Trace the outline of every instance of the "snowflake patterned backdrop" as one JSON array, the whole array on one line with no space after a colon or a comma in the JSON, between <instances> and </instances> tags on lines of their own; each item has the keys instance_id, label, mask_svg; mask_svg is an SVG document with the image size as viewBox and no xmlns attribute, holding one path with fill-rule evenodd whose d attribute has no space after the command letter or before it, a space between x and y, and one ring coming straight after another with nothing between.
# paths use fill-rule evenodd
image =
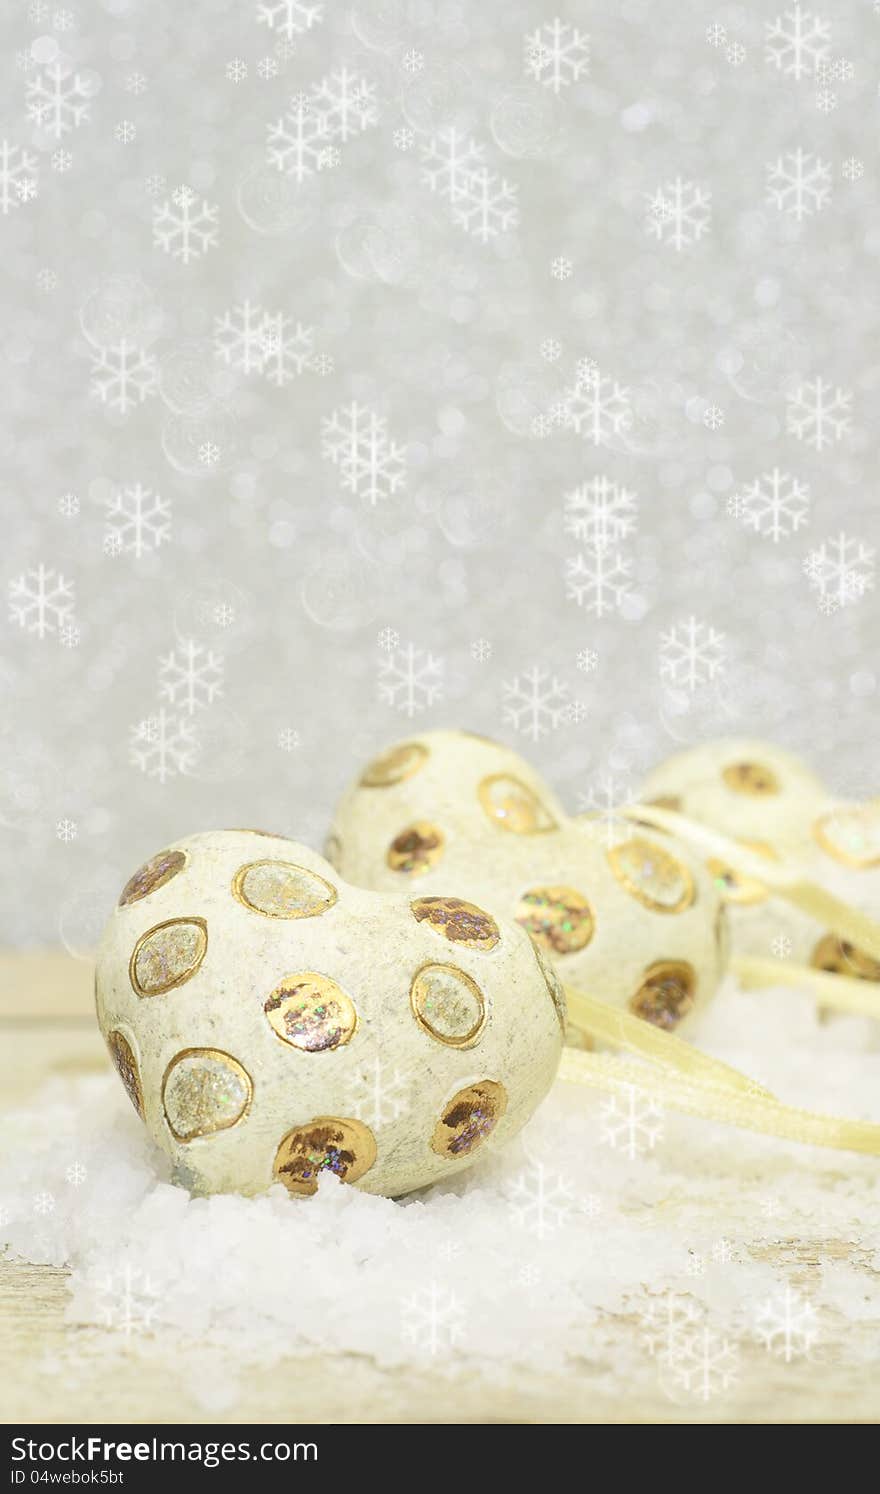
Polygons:
<instances>
[{"instance_id":1,"label":"snowflake patterned backdrop","mask_svg":"<svg viewBox=\"0 0 880 1494\"><path fill-rule=\"evenodd\" d=\"M164 843L203 826L257 825L320 842L336 797L357 765L409 726L466 725L524 748L574 804L605 805L677 746L719 733L767 734L806 752L842 794L874 793L876 458L872 435L880 399L877 158L880 7L867 0L762 0L760 5L610 0L352 0L196 0L185 6L141 0L11 0L4 10L0 201L4 272L3 678L2 778L4 941L88 951L126 873Z\"/></svg>"}]
</instances>

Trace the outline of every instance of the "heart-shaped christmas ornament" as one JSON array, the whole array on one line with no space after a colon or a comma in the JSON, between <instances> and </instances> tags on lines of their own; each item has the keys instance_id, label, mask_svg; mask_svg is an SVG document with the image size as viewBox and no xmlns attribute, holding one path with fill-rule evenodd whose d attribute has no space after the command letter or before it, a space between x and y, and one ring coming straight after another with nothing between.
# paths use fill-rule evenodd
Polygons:
<instances>
[{"instance_id":1,"label":"heart-shaped christmas ornament","mask_svg":"<svg viewBox=\"0 0 880 1494\"><path fill-rule=\"evenodd\" d=\"M455 889L497 917L512 920L524 928L552 961L562 982L610 1005L627 1010L668 1031L687 1030L713 995L726 963L726 930L723 900L703 862L672 837L624 820L569 818L550 788L522 757L491 740L462 731L430 731L394 745L362 770L339 804L326 848L329 859L349 881L380 891L407 890L428 902Z\"/></svg>"},{"instance_id":2,"label":"heart-shaped christmas ornament","mask_svg":"<svg viewBox=\"0 0 880 1494\"><path fill-rule=\"evenodd\" d=\"M396 1196L458 1173L481 1151L510 1139L526 1121L553 1082L563 1042L565 1002L552 969L523 929L457 897L424 897L407 884L396 896L349 886L321 856L290 839L235 829L195 835L171 845L142 866L125 887L99 946L95 997L101 1030L132 1103L155 1141L173 1159L175 1179L197 1192L258 1192L279 1180L294 1194L311 1194L327 1170L369 1192Z\"/></svg>"}]
</instances>

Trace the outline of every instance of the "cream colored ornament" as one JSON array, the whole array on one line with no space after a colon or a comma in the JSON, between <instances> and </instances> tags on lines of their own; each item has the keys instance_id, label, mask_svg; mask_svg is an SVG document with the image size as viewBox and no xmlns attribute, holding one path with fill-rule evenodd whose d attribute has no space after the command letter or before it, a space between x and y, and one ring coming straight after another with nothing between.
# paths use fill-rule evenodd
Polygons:
<instances>
[{"instance_id":1,"label":"cream colored ornament","mask_svg":"<svg viewBox=\"0 0 880 1494\"><path fill-rule=\"evenodd\" d=\"M232 1191L253 1194L280 1180L294 1195L313 1193L326 1170L368 1192L396 1196L453 1175L518 1132L552 1084L563 1042L564 999L552 970L523 930L458 897L431 898L406 881L397 897L349 886L321 856L289 839L236 829L190 836L153 857L127 884L102 939L97 961L96 998L99 1023L120 1077L155 1142L173 1159L175 1179L197 1192Z\"/></svg>"},{"instance_id":2,"label":"cream colored ornament","mask_svg":"<svg viewBox=\"0 0 880 1494\"><path fill-rule=\"evenodd\" d=\"M631 1011L666 1030L685 1031L713 995L726 963L726 932L722 902L705 867L682 844L664 834L627 823L568 818L550 788L521 757L491 740L462 731L431 731L398 743L368 765L340 801L327 846L328 856L348 880L378 890L441 894L455 888L499 918L511 918L523 926L553 961L561 981L605 1003Z\"/></svg>"}]
</instances>

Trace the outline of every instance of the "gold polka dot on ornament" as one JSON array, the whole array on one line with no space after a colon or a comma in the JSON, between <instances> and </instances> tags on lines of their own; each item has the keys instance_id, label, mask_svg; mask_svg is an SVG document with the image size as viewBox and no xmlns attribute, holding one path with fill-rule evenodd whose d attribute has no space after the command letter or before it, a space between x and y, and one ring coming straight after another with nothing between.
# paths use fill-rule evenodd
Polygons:
<instances>
[{"instance_id":1,"label":"gold polka dot on ornament","mask_svg":"<svg viewBox=\"0 0 880 1494\"><path fill-rule=\"evenodd\" d=\"M722 771L722 778L727 787L736 793L751 796L766 796L780 793L780 786L774 771L765 765L752 762L741 762L726 766Z\"/></svg>"},{"instance_id":2,"label":"gold polka dot on ornament","mask_svg":"<svg viewBox=\"0 0 880 1494\"><path fill-rule=\"evenodd\" d=\"M841 939L834 933L825 934L818 942L811 953L810 963L812 967L832 973L847 975L853 978L875 982L880 981L880 962L865 953L849 942Z\"/></svg>"},{"instance_id":3,"label":"gold polka dot on ornament","mask_svg":"<svg viewBox=\"0 0 880 1494\"><path fill-rule=\"evenodd\" d=\"M142 1088L136 1059L130 1043L121 1031L113 1030L108 1035L106 1041L111 1058L132 1104L141 1119L144 1119L144 1108Z\"/></svg>"},{"instance_id":4,"label":"gold polka dot on ornament","mask_svg":"<svg viewBox=\"0 0 880 1494\"><path fill-rule=\"evenodd\" d=\"M609 849L606 854L612 873L627 892L651 910L670 914L682 912L694 902L695 887L689 870L671 854L651 841L638 836L634 836Z\"/></svg>"},{"instance_id":5,"label":"gold polka dot on ornament","mask_svg":"<svg viewBox=\"0 0 880 1494\"><path fill-rule=\"evenodd\" d=\"M247 908L268 917L280 919L296 919L315 916L324 912L337 901L336 889L316 873L291 863L273 860L264 860L244 865L235 875L232 885L233 896Z\"/></svg>"},{"instance_id":6,"label":"gold polka dot on ornament","mask_svg":"<svg viewBox=\"0 0 880 1494\"><path fill-rule=\"evenodd\" d=\"M138 869L125 885L119 899L119 907L126 906L140 900L154 892L171 880L185 867L187 860L186 853L180 850L167 850L157 854Z\"/></svg>"},{"instance_id":7,"label":"gold polka dot on ornament","mask_svg":"<svg viewBox=\"0 0 880 1494\"><path fill-rule=\"evenodd\" d=\"M766 885L726 864L717 858L710 858L707 862L707 867L720 893L728 902L740 905L754 905L767 899L768 893ZM739 841L742 846L755 854L770 860L778 860L776 853L771 846L763 842Z\"/></svg>"},{"instance_id":8,"label":"gold polka dot on ornament","mask_svg":"<svg viewBox=\"0 0 880 1494\"><path fill-rule=\"evenodd\" d=\"M654 1025L668 1031L673 1029L693 1009L697 977L692 966L684 961L661 961L654 962L645 970L641 984L629 1004L633 1013Z\"/></svg>"},{"instance_id":9,"label":"gold polka dot on ornament","mask_svg":"<svg viewBox=\"0 0 880 1494\"><path fill-rule=\"evenodd\" d=\"M564 989L551 963L547 958L534 936L530 935L532 944L538 964L545 981L554 1006L561 1028L564 1034L567 1026L567 1007Z\"/></svg>"},{"instance_id":10,"label":"gold polka dot on ornament","mask_svg":"<svg viewBox=\"0 0 880 1494\"><path fill-rule=\"evenodd\" d=\"M480 804L486 816L494 826L512 833L525 835L543 832L556 828L556 821L533 791L514 776L507 774L493 774L484 778L480 783L477 791Z\"/></svg>"},{"instance_id":11,"label":"gold polka dot on ornament","mask_svg":"<svg viewBox=\"0 0 880 1494\"><path fill-rule=\"evenodd\" d=\"M289 1131L281 1141L274 1160L273 1175L295 1196L310 1196L316 1192L321 1174L332 1171L341 1181L352 1183L364 1176L375 1163L377 1152L376 1140L367 1125L355 1119L320 1116Z\"/></svg>"},{"instance_id":12,"label":"gold polka dot on ornament","mask_svg":"<svg viewBox=\"0 0 880 1494\"><path fill-rule=\"evenodd\" d=\"M164 993L186 982L196 974L206 954L208 941L207 926L203 918L177 918L158 925L141 936L134 948L129 967L131 984L139 996L151 996Z\"/></svg>"},{"instance_id":13,"label":"gold polka dot on ornament","mask_svg":"<svg viewBox=\"0 0 880 1494\"><path fill-rule=\"evenodd\" d=\"M570 954L586 947L593 935L595 924L592 908L587 900L580 892L566 885L552 885L532 888L521 895L514 918L542 948L557 955Z\"/></svg>"},{"instance_id":14,"label":"gold polka dot on ornament","mask_svg":"<svg viewBox=\"0 0 880 1494\"><path fill-rule=\"evenodd\" d=\"M325 1052L341 1047L351 1039L357 1028L357 1013L352 1001L337 983L323 975L311 971L287 975L264 1002L264 1012L277 1036L287 1044L306 1052Z\"/></svg>"},{"instance_id":15,"label":"gold polka dot on ornament","mask_svg":"<svg viewBox=\"0 0 880 1494\"><path fill-rule=\"evenodd\" d=\"M391 869L412 876L421 875L439 862L444 852L445 838L441 829L426 821L416 821L398 834L391 843L386 854L386 862Z\"/></svg>"},{"instance_id":16,"label":"gold polka dot on ornament","mask_svg":"<svg viewBox=\"0 0 880 1494\"><path fill-rule=\"evenodd\" d=\"M864 805L836 809L820 817L813 826L814 837L821 849L842 864L858 869L864 869L880 865L880 806Z\"/></svg>"},{"instance_id":17,"label":"gold polka dot on ornament","mask_svg":"<svg viewBox=\"0 0 880 1494\"><path fill-rule=\"evenodd\" d=\"M177 1140L187 1142L234 1126L247 1114L253 1091L252 1081L243 1066L232 1056L222 1051L208 1048L191 1048L178 1053L167 1066L163 1080L162 1095L164 1112L170 1129Z\"/></svg>"},{"instance_id":18,"label":"gold polka dot on ornament","mask_svg":"<svg viewBox=\"0 0 880 1494\"><path fill-rule=\"evenodd\" d=\"M446 1105L432 1135L430 1148L440 1156L449 1159L472 1154L491 1135L507 1108L507 1094L503 1085L495 1081L486 1079L460 1090Z\"/></svg>"},{"instance_id":19,"label":"gold polka dot on ornament","mask_svg":"<svg viewBox=\"0 0 880 1494\"><path fill-rule=\"evenodd\" d=\"M360 780L361 787L390 787L413 776L422 768L428 757L428 750L422 743L412 742L398 745L373 760L365 769Z\"/></svg>"},{"instance_id":20,"label":"gold polka dot on ornament","mask_svg":"<svg viewBox=\"0 0 880 1494\"><path fill-rule=\"evenodd\" d=\"M500 937L499 927L492 917L474 904L457 898L436 896L416 899L410 905L417 922L424 923L444 938L467 947L490 950L498 944Z\"/></svg>"},{"instance_id":21,"label":"gold polka dot on ornament","mask_svg":"<svg viewBox=\"0 0 880 1494\"><path fill-rule=\"evenodd\" d=\"M441 964L430 964L421 968L413 979L410 996L413 1013L418 1023L431 1037L448 1046L459 1048L472 1046L480 1037L487 1019L486 1002L476 982L468 975L452 966Z\"/></svg>"}]
</instances>

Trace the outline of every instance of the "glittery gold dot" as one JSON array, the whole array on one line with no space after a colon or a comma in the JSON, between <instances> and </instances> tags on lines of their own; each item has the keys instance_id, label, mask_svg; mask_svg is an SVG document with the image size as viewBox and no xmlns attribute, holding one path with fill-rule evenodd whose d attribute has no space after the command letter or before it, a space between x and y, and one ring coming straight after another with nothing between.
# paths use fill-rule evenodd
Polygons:
<instances>
[{"instance_id":1,"label":"glittery gold dot","mask_svg":"<svg viewBox=\"0 0 880 1494\"><path fill-rule=\"evenodd\" d=\"M168 882L185 867L187 860L186 853L180 850L166 850L157 854L138 869L125 885L119 899L120 907L136 902L157 890Z\"/></svg>"},{"instance_id":2,"label":"glittery gold dot","mask_svg":"<svg viewBox=\"0 0 880 1494\"><path fill-rule=\"evenodd\" d=\"M683 961L661 961L654 962L645 970L642 983L629 1003L632 1013L665 1030L673 1030L693 1008L696 988L696 975L692 965Z\"/></svg>"},{"instance_id":3,"label":"glittery gold dot","mask_svg":"<svg viewBox=\"0 0 880 1494\"><path fill-rule=\"evenodd\" d=\"M592 908L586 898L578 891L566 885L549 885L530 889L520 897L515 916L517 922L524 927L540 946L552 954L561 955L570 954L586 947L593 935L595 924Z\"/></svg>"},{"instance_id":4,"label":"glittery gold dot","mask_svg":"<svg viewBox=\"0 0 880 1494\"><path fill-rule=\"evenodd\" d=\"M666 850L642 837L634 836L609 849L606 854L612 873L627 892L653 911L665 913L678 913L689 907L695 899L695 886L689 870Z\"/></svg>"},{"instance_id":5,"label":"glittery gold dot","mask_svg":"<svg viewBox=\"0 0 880 1494\"><path fill-rule=\"evenodd\" d=\"M413 979L410 995L412 1010L419 1025L432 1037L449 1046L461 1048L472 1046L482 1033L487 1017L485 1000L475 981L465 973L449 965L430 964L421 968Z\"/></svg>"},{"instance_id":6,"label":"glittery gold dot","mask_svg":"<svg viewBox=\"0 0 880 1494\"><path fill-rule=\"evenodd\" d=\"M427 821L416 821L399 833L391 843L386 855L386 861L390 869L414 876L422 874L438 863L443 854L445 839L442 830Z\"/></svg>"},{"instance_id":7,"label":"glittery gold dot","mask_svg":"<svg viewBox=\"0 0 880 1494\"><path fill-rule=\"evenodd\" d=\"M814 837L821 848L839 862L857 869L863 869L880 865L880 806L871 804L841 807L822 816L815 822L813 829Z\"/></svg>"},{"instance_id":8,"label":"glittery gold dot","mask_svg":"<svg viewBox=\"0 0 880 1494\"><path fill-rule=\"evenodd\" d=\"M539 968L544 978L556 1012L563 1034L566 1030L568 1020L567 1007L564 989L551 962L547 958L534 935L530 935L531 940Z\"/></svg>"},{"instance_id":9,"label":"glittery gold dot","mask_svg":"<svg viewBox=\"0 0 880 1494\"><path fill-rule=\"evenodd\" d=\"M478 787L478 799L485 814L494 826L515 834L533 834L556 828L556 821L534 792L514 776L507 774L493 774L483 778Z\"/></svg>"},{"instance_id":10,"label":"glittery gold dot","mask_svg":"<svg viewBox=\"0 0 880 1494\"><path fill-rule=\"evenodd\" d=\"M470 1155L491 1135L507 1108L507 1094L503 1085L495 1081L486 1079L462 1089L447 1103L435 1127L431 1141L431 1149L443 1158L452 1158Z\"/></svg>"},{"instance_id":11,"label":"glittery gold dot","mask_svg":"<svg viewBox=\"0 0 880 1494\"><path fill-rule=\"evenodd\" d=\"M362 1177L375 1163L377 1152L375 1137L367 1126L355 1119L319 1116L306 1124L294 1128L282 1139L276 1154L273 1170L274 1177L285 1185L293 1195L309 1196L316 1193L320 1176L326 1172L333 1172L341 1181L352 1183Z\"/></svg>"},{"instance_id":12,"label":"glittery gold dot","mask_svg":"<svg viewBox=\"0 0 880 1494\"><path fill-rule=\"evenodd\" d=\"M728 902L743 905L752 905L764 901L768 896L767 887L762 883L731 867L719 859L711 858L707 861L707 867L720 893ZM763 842L741 841L737 842L754 853L770 860L779 860L772 847Z\"/></svg>"},{"instance_id":13,"label":"glittery gold dot","mask_svg":"<svg viewBox=\"0 0 880 1494\"><path fill-rule=\"evenodd\" d=\"M200 918L178 918L159 924L147 932L137 941L130 962L130 977L133 988L141 996L151 996L163 993L182 984L196 974L205 956L208 940L206 922Z\"/></svg>"},{"instance_id":14,"label":"glittery gold dot","mask_svg":"<svg viewBox=\"0 0 880 1494\"><path fill-rule=\"evenodd\" d=\"M163 1080L163 1106L169 1126L176 1139L185 1142L232 1127L243 1118L249 1107L253 1090L251 1079L241 1064L230 1055L222 1051L208 1048L193 1048L178 1053L167 1066Z\"/></svg>"},{"instance_id":15,"label":"glittery gold dot","mask_svg":"<svg viewBox=\"0 0 880 1494\"><path fill-rule=\"evenodd\" d=\"M472 903L455 898L438 896L416 899L410 905L417 922L426 922L428 926L450 941L470 947L486 950L494 948L499 943L500 935L497 923L490 915Z\"/></svg>"},{"instance_id":16,"label":"glittery gold dot","mask_svg":"<svg viewBox=\"0 0 880 1494\"><path fill-rule=\"evenodd\" d=\"M137 1063L131 1045L121 1031L113 1030L108 1035L106 1040L111 1058L132 1104L140 1118L144 1120L144 1108L142 1088Z\"/></svg>"},{"instance_id":17,"label":"glittery gold dot","mask_svg":"<svg viewBox=\"0 0 880 1494\"><path fill-rule=\"evenodd\" d=\"M281 919L296 919L315 916L324 912L337 901L337 891L320 876L302 867L278 860L264 860L244 865L235 875L232 885L233 895L248 908L269 917Z\"/></svg>"},{"instance_id":18,"label":"glittery gold dot","mask_svg":"<svg viewBox=\"0 0 880 1494\"><path fill-rule=\"evenodd\" d=\"M428 749L420 743L412 742L397 745L373 760L364 771L360 780L361 785L367 787L390 787L411 777L421 769L428 757Z\"/></svg>"},{"instance_id":19,"label":"glittery gold dot","mask_svg":"<svg viewBox=\"0 0 880 1494\"><path fill-rule=\"evenodd\" d=\"M875 982L880 981L880 962L860 950L856 946L832 933L823 936L818 942L812 952L810 963L814 968L863 980Z\"/></svg>"},{"instance_id":20,"label":"glittery gold dot","mask_svg":"<svg viewBox=\"0 0 880 1494\"><path fill-rule=\"evenodd\" d=\"M330 1051L347 1043L357 1028L357 1014L353 1003L346 993L330 978L315 972L303 972L286 976L264 1003L264 1011L277 1036L292 1046L308 1052Z\"/></svg>"},{"instance_id":21,"label":"glittery gold dot","mask_svg":"<svg viewBox=\"0 0 880 1494\"><path fill-rule=\"evenodd\" d=\"M779 793L780 785L774 772L768 766L751 762L741 762L726 766L722 771L722 778L727 787L736 793L753 796L767 796Z\"/></svg>"}]
</instances>

